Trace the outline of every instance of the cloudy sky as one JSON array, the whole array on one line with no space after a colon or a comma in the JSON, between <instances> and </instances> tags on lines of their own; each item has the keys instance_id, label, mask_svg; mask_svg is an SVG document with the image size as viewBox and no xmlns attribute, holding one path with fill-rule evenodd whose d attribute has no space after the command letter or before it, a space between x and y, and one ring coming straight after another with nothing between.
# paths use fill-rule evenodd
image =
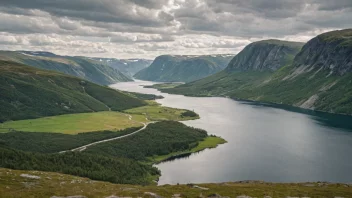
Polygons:
<instances>
[{"instance_id":1,"label":"cloudy sky","mask_svg":"<svg viewBox=\"0 0 352 198\"><path fill-rule=\"evenodd\" d=\"M352 0L54 0L0 0L0 44L2 50L42 50L64 55L79 55L101 57L128 58L153 58L158 55L165 54L203 54L236 53L249 43L258 40L272 38L300 41L306 41L316 35L327 31L352 27Z\"/></svg>"}]
</instances>

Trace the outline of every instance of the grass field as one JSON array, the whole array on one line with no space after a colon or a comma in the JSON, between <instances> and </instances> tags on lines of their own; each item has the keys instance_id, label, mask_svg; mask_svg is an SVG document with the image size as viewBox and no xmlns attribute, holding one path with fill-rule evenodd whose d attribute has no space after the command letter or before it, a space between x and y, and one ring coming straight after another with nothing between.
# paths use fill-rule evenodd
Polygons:
<instances>
[{"instance_id":1,"label":"grass field","mask_svg":"<svg viewBox=\"0 0 352 198\"><path fill-rule=\"evenodd\" d=\"M103 112L71 114L33 119L7 122L0 124L0 132L8 132L12 130L30 132L49 132L71 134L75 134L85 132L101 131L106 130L115 131L127 128L134 127L142 126L141 122L145 122L145 115L133 115L132 120L129 120L129 117L123 113L110 111Z\"/></svg>"},{"instance_id":2,"label":"grass field","mask_svg":"<svg viewBox=\"0 0 352 198\"><path fill-rule=\"evenodd\" d=\"M31 197L42 198L52 197L56 196L60 197L75 196L79 195L92 198L108 197L114 195L117 197L155 197L148 193L153 193L159 196L166 197L173 197L173 195L179 194L179 197L210 197L210 195L218 194L220 196L226 196L231 198L235 198L239 196L246 196L262 198L269 195L272 198L295 197L309 197L316 198L339 197L352 197L352 185L324 183L320 182L314 183L283 183L245 182L210 184L196 184L204 189L197 188L195 185L175 185L153 186L122 185L105 182L94 181L86 178L72 176L63 174L37 171L22 171L0 168L0 197L12 198ZM28 177L34 176L33 179Z\"/></svg>"},{"instance_id":3,"label":"grass field","mask_svg":"<svg viewBox=\"0 0 352 198\"><path fill-rule=\"evenodd\" d=\"M227 142L227 141L219 137L213 136L207 136L203 141L199 142L198 146L190 150L183 151L171 153L166 155L156 156L149 158L154 163L162 162L163 161L175 156L189 154L198 152L204 150L208 148L214 148L221 144L223 144Z\"/></svg>"},{"instance_id":4,"label":"grass field","mask_svg":"<svg viewBox=\"0 0 352 198\"><path fill-rule=\"evenodd\" d=\"M154 101L148 101L149 105L126 110L124 112L135 115L146 115L149 120L156 121L170 120L175 121L198 119L199 117L198 115L193 117L187 116L182 116L182 112L183 114L189 110L173 108L162 106Z\"/></svg>"}]
</instances>

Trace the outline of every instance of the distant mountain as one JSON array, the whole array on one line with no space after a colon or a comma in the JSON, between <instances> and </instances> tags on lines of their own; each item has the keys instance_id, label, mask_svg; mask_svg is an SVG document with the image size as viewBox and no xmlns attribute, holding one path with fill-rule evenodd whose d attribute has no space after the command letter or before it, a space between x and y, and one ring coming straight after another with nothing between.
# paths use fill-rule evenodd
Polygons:
<instances>
[{"instance_id":1,"label":"distant mountain","mask_svg":"<svg viewBox=\"0 0 352 198\"><path fill-rule=\"evenodd\" d=\"M39 69L14 62L6 61L0 61L0 122L11 120L27 119L64 114L73 113L89 112L114 110L117 111L146 105L144 101L107 87L98 85L82 79L57 72Z\"/></svg>"},{"instance_id":2,"label":"distant mountain","mask_svg":"<svg viewBox=\"0 0 352 198\"><path fill-rule=\"evenodd\" d=\"M138 72L143 69L149 66L152 62L152 60L142 59L124 59L104 58L92 58L92 59L103 63L118 70L128 77L131 78Z\"/></svg>"},{"instance_id":3,"label":"distant mountain","mask_svg":"<svg viewBox=\"0 0 352 198\"><path fill-rule=\"evenodd\" d=\"M240 53L233 59L225 71L198 81L179 86L173 89L165 89L166 92L190 95L217 95L230 97L240 99L245 99L291 105L311 109L352 115L352 29L328 32L320 35L312 39L302 47L302 48L294 57L292 61L275 61L271 64L264 65L266 58L261 58L260 54L264 53L269 54L268 52L252 46L252 53ZM240 60L247 60L247 64L237 64ZM284 44L277 44L277 48L285 49ZM293 54L286 53L289 60ZM235 70L232 68L242 68L242 70ZM263 60L258 64L257 59ZM237 56L241 56L246 54L246 58ZM282 57L280 55L271 57ZM247 46L244 50L250 49Z\"/></svg>"},{"instance_id":4,"label":"distant mountain","mask_svg":"<svg viewBox=\"0 0 352 198\"><path fill-rule=\"evenodd\" d=\"M188 82L200 79L206 77L222 70L226 67L229 62L234 55L217 55L195 56L183 56L163 55L156 58L150 66L144 69L137 73L134 77L138 79L145 80L153 81L170 82Z\"/></svg>"},{"instance_id":5,"label":"distant mountain","mask_svg":"<svg viewBox=\"0 0 352 198\"><path fill-rule=\"evenodd\" d=\"M61 72L70 75L82 78L101 85L106 85L118 82L131 81L131 79L127 77L123 74L117 70L112 68L105 64L85 57L79 57L61 56L48 52L21 51L0 51L0 60L11 61L25 64L31 66L43 69L51 70Z\"/></svg>"}]
</instances>

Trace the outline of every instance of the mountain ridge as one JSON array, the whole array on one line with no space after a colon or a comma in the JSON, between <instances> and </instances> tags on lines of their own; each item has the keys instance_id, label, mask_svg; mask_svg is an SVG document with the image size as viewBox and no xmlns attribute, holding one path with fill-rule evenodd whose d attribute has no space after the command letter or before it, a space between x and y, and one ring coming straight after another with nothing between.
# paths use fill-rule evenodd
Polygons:
<instances>
[{"instance_id":1,"label":"mountain ridge","mask_svg":"<svg viewBox=\"0 0 352 198\"><path fill-rule=\"evenodd\" d=\"M137 73L134 77L138 79L145 80L167 82L188 82L200 79L204 77L208 76L224 69L232 56L230 55L211 55L197 56L175 55L161 55L156 58L150 66L144 69Z\"/></svg>"},{"instance_id":2,"label":"mountain ridge","mask_svg":"<svg viewBox=\"0 0 352 198\"><path fill-rule=\"evenodd\" d=\"M289 64L282 65L275 71L245 70L229 71L225 70L206 78L169 89L161 90L168 93L182 94L192 96L223 96L232 98L289 105L309 109L333 113L352 115L352 83L350 79L352 78L352 40L351 42L352 29L341 30L329 32L316 36L306 43Z\"/></svg>"},{"instance_id":3,"label":"mountain ridge","mask_svg":"<svg viewBox=\"0 0 352 198\"><path fill-rule=\"evenodd\" d=\"M131 81L131 79L127 77L123 74L117 70L110 67L109 66L90 59L86 57L70 56L62 56L54 54L50 52L23 51L0 51L0 60L9 61L20 63L38 68L43 69L61 72L70 75L82 78L101 85L105 85L112 84L118 82L122 82Z\"/></svg>"},{"instance_id":4,"label":"mountain ridge","mask_svg":"<svg viewBox=\"0 0 352 198\"><path fill-rule=\"evenodd\" d=\"M225 71L232 71L237 69L242 70L257 70L261 71L266 70L271 71L275 71L285 65L290 63L291 59L297 54L303 45L303 43L276 40L270 39L272 40L265 40L252 43L248 45L237 55L232 59Z\"/></svg>"},{"instance_id":5,"label":"mountain ridge","mask_svg":"<svg viewBox=\"0 0 352 198\"><path fill-rule=\"evenodd\" d=\"M149 66L152 62L152 60L144 59L125 59L107 58L90 58L97 61L102 62L107 65L111 67L116 69L122 73L126 76L130 78L132 78L136 73L145 68Z\"/></svg>"}]
</instances>

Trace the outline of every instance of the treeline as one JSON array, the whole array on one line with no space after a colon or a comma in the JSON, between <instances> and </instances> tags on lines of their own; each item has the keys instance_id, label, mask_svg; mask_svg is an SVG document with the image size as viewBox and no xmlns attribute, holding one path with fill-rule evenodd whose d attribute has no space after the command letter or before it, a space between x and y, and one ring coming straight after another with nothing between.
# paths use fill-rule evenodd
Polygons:
<instances>
[{"instance_id":1,"label":"treeline","mask_svg":"<svg viewBox=\"0 0 352 198\"><path fill-rule=\"evenodd\" d=\"M121 91L124 93L133 97L137 98L141 100L150 100L163 99L164 97L160 95L149 94L145 94L134 92Z\"/></svg>"},{"instance_id":2,"label":"treeline","mask_svg":"<svg viewBox=\"0 0 352 198\"><path fill-rule=\"evenodd\" d=\"M140 163L134 160L119 158L110 158L98 155L71 152L63 154L45 154L25 152L11 149L0 148L0 166L4 168L27 170L34 170L56 172L89 178L95 180L107 181L115 183L126 184L137 184L146 185L151 183L153 177L157 177L160 173L158 169L154 167Z\"/></svg>"},{"instance_id":3,"label":"treeline","mask_svg":"<svg viewBox=\"0 0 352 198\"><path fill-rule=\"evenodd\" d=\"M89 147L84 152L69 152L61 154L57 152L74 148L99 140L120 136L137 130L137 128L132 128L117 132L97 132L83 133L76 135L72 135L52 133L11 132L0 134L0 167L25 170L33 170L59 172L99 180L125 184L150 184L159 174L159 170L143 162L148 162L148 158L159 155L166 155L175 152L189 150L197 146L199 141L201 141L208 136L205 130L188 127L181 123L173 121L163 121L158 123L149 124L147 128L141 132L125 138Z\"/></svg>"},{"instance_id":4,"label":"treeline","mask_svg":"<svg viewBox=\"0 0 352 198\"><path fill-rule=\"evenodd\" d=\"M181 117L197 117L200 116L196 113L192 111L187 110L181 114Z\"/></svg>"},{"instance_id":5,"label":"treeline","mask_svg":"<svg viewBox=\"0 0 352 198\"><path fill-rule=\"evenodd\" d=\"M89 147L85 152L93 154L106 155L104 156L122 157L145 161L149 157L157 155L164 155L179 151L189 150L197 146L199 141L202 141L207 135L206 131L199 129L189 127L181 123L173 121L163 121L148 125L148 127L142 132L129 137Z\"/></svg>"},{"instance_id":6,"label":"treeline","mask_svg":"<svg viewBox=\"0 0 352 198\"><path fill-rule=\"evenodd\" d=\"M141 127L134 127L115 132L110 131L92 132L84 133L80 133L76 135L63 134L59 133L49 133L27 132L18 132L0 133L0 147L12 148L14 149L33 152L48 153L60 152L60 151L73 149L90 143L102 140L116 137L128 134L133 132L139 129Z\"/></svg>"},{"instance_id":7,"label":"treeline","mask_svg":"<svg viewBox=\"0 0 352 198\"><path fill-rule=\"evenodd\" d=\"M142 106L147 105L147 103L137 98L129 96L126 94L108 87L106 87L98 85L92 83L88 83L83 87L85 88L85 92L96 99L102 102L109 107L114 111L120 111L128 109Z\"/></svg>"}]
</instances>

